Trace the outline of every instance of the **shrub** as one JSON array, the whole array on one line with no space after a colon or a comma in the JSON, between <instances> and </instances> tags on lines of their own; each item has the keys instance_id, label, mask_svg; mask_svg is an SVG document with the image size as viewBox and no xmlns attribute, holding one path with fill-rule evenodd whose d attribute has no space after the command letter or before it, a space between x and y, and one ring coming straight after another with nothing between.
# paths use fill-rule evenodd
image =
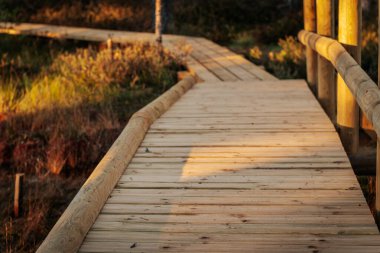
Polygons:
<instances>
[{"instance_id":1,"label":"shrub","mask_svg":"<svg viewBox=\"0 0 380 253\"><path fill-rule=\"evenodd\" d=\"M26 87L21 95L17 95L17 90L12 86L6 85L0 92L0 96L5 98L0 104L3 114L7 114L9 118L3 124L5 128L0 138L8 138L8 134L15 137L13 150L14 166L25 171L33 171L33 164L36 164L35 173L45 169L57 174L65 167L71 144L79 136L84 134L87 141L95 140L107 125L109 129L119 129L121 122L125 122L128 114L137 107L132 105L135 101L145 97L160 93L176 81L176 72L181 69L182 58L163 49L146 43L136 43L112 50L98 51L92 48L80 49L73 53L66 52L58 55L51 65L42 72L42 76L38 76ZM26 162L29 156L39 157L39 161ZM43 147L47 152L30 153L36 151L36 146ZM27 134L23 140L16 136L23 132ZM94 162L99 158L96 156L90 161ZM71 159L72 166L76 159ZM21 145L17 140L22 141ZM46 155L41 157L41 153Z\"/></svg>"},{"instance_id":2,"label":"shrub","mask_svg":"<svg viewBox=\"0 0 380 253\"><path fill-rule=\"evenodd\" d=\"M378 34L377 29L378 28L373 25L372 25L364 29L363 28L362 37L362 66L363 68L370 77L377 83L378 77Z\"/></svg>"},{"instance_id":3,"label":"shrub","mask_svg":"<svg viewBox=\"0 0 380 253\"><path fill-rule=\"evenodd\" d=\"M268 49L265 54L258 46L252 47L249 51L248 57L257 64L263 64L267 70L271 72L278 77L282 79L304 78L306 74L306 70L305 55L303 46L292 36L289 36L284 39L280 39L278 43L278 47L274 49Z\"/></svg>"},{"instance_id":4,"label":"shrub","mask_svg":"<svg viewBox=\"0 0 380 253\"><path fill-rule=\"evenodd\" d=\"M279 40L280 51L272 51L268 54L269 60L266 65L277 77L287 79L296 78L304 78L306 70L304 49L302 45L293 37L290 36Z\"/></svg>"}]
</instances>

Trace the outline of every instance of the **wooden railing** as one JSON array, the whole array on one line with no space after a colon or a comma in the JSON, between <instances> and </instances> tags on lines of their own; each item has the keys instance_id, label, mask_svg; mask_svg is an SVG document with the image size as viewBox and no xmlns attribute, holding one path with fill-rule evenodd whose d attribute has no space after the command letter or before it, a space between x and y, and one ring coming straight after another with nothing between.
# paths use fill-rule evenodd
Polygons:
<instances>
[{"instance_id":1,"label":"wooden railing","mask_svg":"<svg viewBox=\"0 0 380 253\"><path fill-rule=\"evenodd\" d=\"M300 31L298 35L299 41L306 46L307 80L311 88L316 94L321 104L337 127L344 147L349 154L354 155L358 150L359 145L360 107L362 114L361 124L372 125L378 137L380 135L380 90L377 85L360 66L361 20L361 0L339 0L338 17L338 39L334 40L334 0L304 0L304 30ZM376 206L377 214L380 215L380 152L379 137L377 141L376 182ZM335 69L338 74L335 78Z\"/></svg>"},{"instance_id":2,"label":"wooden railing","mask_svg":"<svg viewBox=\"0 0 380 253\"><path fill-rule=\"evenodd\" d=\"M182 80L155 100L134 114L130 119L127 125L114 143L87 180L76 195L47 236L37 251L37 253L68 252L77 252L84 238L91 227L122 174L128 165L143 140L145 135L151 124L165 112L185 93L196 83L195 79L191 76L187 76Z\"/></svg>"}]
</instances>

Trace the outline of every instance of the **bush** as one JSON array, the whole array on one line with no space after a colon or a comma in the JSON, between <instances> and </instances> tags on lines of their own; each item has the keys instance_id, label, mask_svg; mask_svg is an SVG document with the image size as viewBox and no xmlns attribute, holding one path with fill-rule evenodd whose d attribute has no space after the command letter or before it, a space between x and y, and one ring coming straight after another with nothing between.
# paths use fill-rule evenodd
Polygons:
<instances>
[{"instance_id":1,"label":"bush","mask_svg":"<svg viewBox=\"0 0 380 253\"><path fill-rule=\"evenodd\" d=\"M284 39L280 39L278 43L278 48L267 50L265 54L258 46L254 46L254 47L250 49L248 57L255 63L264 65L266 69L281 79L305 78L306 74L306 70L305 55L303 46L292 36L289 36Z\"/></svg>"},{"instance_id":2,"label":"bush","mask_svg":"<svg viewBox=\"0 0 380 253\"><path fill-rule=\"evenodd\" d=\"M378 28L373 25L372 25L363 30L362 37L362 67L375 83L377 83L378 77L378 34L377 29Z\"/></svg>"},{"instance_id":3,"label":"bush","mask_svg":"<svg viewBox=\"0 0 380 253\"><path fill-rule=\"evenodd\" d=\"M9 148L13 150L14 166L25 171L32 171L39 172L44 169L53 168L54 173L62 171L50 165L60 162L62 169L66 164L66 156L68 151L55 150L55 146L70 149L72 140L84 134L87 141L98 138L90 133L101 133L103 128L108 125L112 129L118 129L132 111L136 109L136 106L128 107L135 101L162 92L176 81L176 72L181 69L182 59L168 51L149 44L138 43L111 50L104 50L99 52L94 49L79 49L73 53L66 52L59 54L49 67L42 72L42 76L37 76L19 95L13 85L4 85L0 92L0 97L7 98L1 101L2 114L6 114L8 119L2 123L4 129L0 135L0 139L9 139L11 135L15 140L9 140ZM39 163L25 161L37 145L47 148L46 155L41 157ZM55 163L51 162L50 156L59 154L63 157L53 159ZM17 137L20 133L26 133L29 137ZM98 155L93 159L86 160L94 162L98 159ZM45 162L50 166L44 166ZM19 145L20 140L23 144Z\"/></svg>"},{"instance_id":4,"label":"bush","mask_svg":"<svg viewBox=\"0 0 380 253\"><path fill-rule=\"evenodd\" d=\"M67 107L84 103L97 103L109 98L133 91L154 89L161 92L176 81L176 73L183 61L180 58L166 50L158 48L149 44L138 43L136 44L131 44L122 49L97 51L93 49L82 49L78 50L74 53L64 53L57 56L46 75L35 80L25 94L19 101L17 108L18 111L26 112L60 106L61 107Z\"/></svg>"}]
</instances>

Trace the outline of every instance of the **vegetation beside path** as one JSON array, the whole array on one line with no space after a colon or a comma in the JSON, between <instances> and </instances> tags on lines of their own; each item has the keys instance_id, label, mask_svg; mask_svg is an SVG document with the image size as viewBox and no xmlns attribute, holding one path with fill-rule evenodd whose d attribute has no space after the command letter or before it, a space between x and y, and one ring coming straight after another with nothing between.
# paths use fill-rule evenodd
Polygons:
<instances>
[{"instance_id":1,"label":"vegetation beside path","mask_svg":"<svg viewBox=\"0 0 380 253\"><path fill-rule=\"evenodd\" d=\"M130 44L112 49L99 49L98 45L77 42L59 41L27 37L17 37L1 35L0 40L0 197L0 225L0 252L34 252L85 180L122 130L132 114L177 82L177 71L183 70L183 56L174 54L154 45L142 43ZM26 173L24 190L23 215L19 218L12 217L14 177L15 173Z\"/></svg>"}]
</instances>

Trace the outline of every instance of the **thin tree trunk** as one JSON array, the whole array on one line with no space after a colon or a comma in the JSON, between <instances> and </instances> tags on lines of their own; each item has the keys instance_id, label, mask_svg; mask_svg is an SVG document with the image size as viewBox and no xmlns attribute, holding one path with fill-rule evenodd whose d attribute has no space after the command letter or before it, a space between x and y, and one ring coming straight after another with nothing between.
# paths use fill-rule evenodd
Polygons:
<instances>
[{"instance_id":1,"label":"thin tree trunk","mask_svg":"<svg viewBox=\"0 0 380 253\"><path fill-rule=\"evenodd\" d=\"M162 42L162 20L163 4L163 0L156 0L155 13L155 29L156 39L157 43L161 44Z\"/></svg>"}]
</instances>

